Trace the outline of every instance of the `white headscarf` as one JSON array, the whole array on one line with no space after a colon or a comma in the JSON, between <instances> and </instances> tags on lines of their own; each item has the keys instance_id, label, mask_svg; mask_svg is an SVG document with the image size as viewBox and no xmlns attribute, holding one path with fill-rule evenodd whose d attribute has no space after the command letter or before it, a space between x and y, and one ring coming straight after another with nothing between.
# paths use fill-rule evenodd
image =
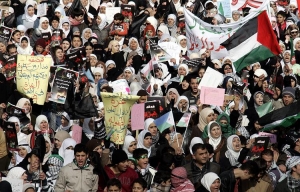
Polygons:
<instances>
[{"instance_id":1,"label":"white headscarf","mask_svg":"<svg viewBox=\"0 0 300 192\"><path fill-rule=\"evenodd\" d=\"M30 22L34 22L37 18L37 15L34 14L31 16L28 15L28 7L30 6L34 7L34 5L30 4L26 4L25 9L25 17L26 21Z\"/></svg>"},{"instance_id":2,"label":"white headscarf","mask_svg":"<svg viewBox=\"0 0 300 192\"><path fill-rule=\"evenodd\" d=\"M69 17L65 17L61 19L60 29L62 29L66 37L67 35L68 37L68 35L70 31L71 25L70 27L70 22L68 18ZM68 23L69 25L69 30L65 30L62 26L64 23Z\"/></svg>"},{"instance_id":3,"label":"white headscarf","mask_svg":"<svg viewBox=\"0 0 300 192\"><path fill-rule=\"evenodd\" d=\"M145 147L143 141L144 143L144 138L146 134L147 133L151 133L147 130L143 130L143 132L142 130L138 136L138 139L137 148L143 148L147 150L148 152L148 157L150 157L151 151L151 147L149 148Z\"/></svg>"},{"instance_id":4,"label":"white headscarf","mask_svg":"<svg viewBox=\"0 0 300 192\"><path fill-rule=\"evenodd\" d=\"M222 138L222 134L220 134L220 136L216 139L212 137L210 131L211 133L211 125L214 123L216 123L220 128L221 129L220 125L216 122L215 121L211 121L207 126L208 131L207 129L207 131L209 139L209 144L210 144L212 145L214 150L216 150L217 147L220 143Z\"/></svg>"},{"instance_id":5,"label":"white headscarf","mask_svg":"<svg viewBox=\"0 0 300 192\"><path fill-rule=\"evenodd\" d=\"M188 112L189 108L189 101L187 97L185 96L180 96L174 106L175 107L181 112L183 113ZM180 100L186 100L187 102L187 106L185 111L181 111L183 110L178 108L178 103L179 105Z\"/></svg>"},{"instance_id":6,"label":"white headscarf","mask_svg":"<svg viewBox=\"0 0 300 192\"><path fill-rule=\"evenodd\" d=\"M31 55L33 52L33 50L31 46L30 45L30 41L29 37L25 36L23 36L20 38L19 47L18 45L17 50L18 54L27 55ZM21 45L23 38L26 38L28 43L27 47L24 49L21 47Z\"/></svg>"},{"instance_id":7,"label":"white headscarf","mask_svg":"<svg viewBox=\"0 0 300 192\"><path fill-rule=\"evenodd\" d=\"M39 115L36 119L35 130L37 131L41 131L40 128L40 124L42 121L46 121L48 124L48 120L46 116L44 115ZM49 129L49 126L48 127Z\"/></svg>"},{"instance_id":8,"label":"white headscarf","mask_svg":"<svg viewBox=\"0 0 300 192\"><path fill-rule=\"evenodd\" d=\"M17 107L22 108L23 108L23 107L27 101L30 105L30 100L26 98L22 98L20 99L19 99L16 105ZM31 119L30 112L32 111L28 111L26 112L25 112L27 117L30 119Z\"/></svg>"},{"instance_id":9,"label":"white headscarf","mask_svg":"<svg viewBox=\"0 0 300 192\"><path fill-rule=\"evenodd\" d=\"M13 168L8 172L7 177L7 178L14 179L21 179L22 175L27 171L21 167L15 167Z\"/></svg>"},{"instance_id":10,"label":"white headscarf","mask_svg":"<svg viewBox=\"0 0 300 192\"><path fill-rule=\"evenodd\" d=\"M125 151L129 159L130 158L134 155L128 151L128 149L131 143L135 141L135 138L133 136L129 135L127 135L124 140L123 149L122 147L123 151Z\"/></svg>"},{"instance_id":11,"label":"white headscarf","mask_svg":"<svg viewBox=\"0 0 300 192\"><path fill-rule=\"evenodd\" d=\"M82 37L83 44L87 42L88 40L89 39L85 39L84 36L85 32L89 30L91 34L91 38L92 37L92 33L93 33L91 29L89 28L85 28L82 32L81 39Z\"/></svg>"},{"instance_id":12,"label":"white headscarf","mask_svg":"<svg viewBox=\"0 0 300 192\"><path fill-rule=\"evenodd\" d=\"M94 132L90 130L89 125L89 121L90 123L91 118L85 118L83 124L83 128L82 126L83 130L83 131L90 140L94 135Z\"/></svg>"},{"instance_id":13,"label":"white headscarf","mask_svg":"<svg viewBox=\"0 0 300 192\"><path fill-rule=\"evenodd\" d=\"M13 116L9 118L8 121L9 122L18 123L20 129L19 130L17 134L18 143L23 140L26 140L27 136L27 135L21 132L21 124L18 118L14 116Z\"/></svg>"},{"instance_id":14,"label":"white headscarf","mask_svg":"<svg viewBox=\"0 0 300 192\"><path fill-rule=\"evenodd\" d=\"M17 30L21 31L25 33L27 30L27 28L23 25L18 25L17 28Z\"/></svg>"},{"instance_id":15,"label":"white headscarf","mask_svg":"<svg viewBox=\"0 0 300 192\"><path fill-rule=\"evenodd\" d=\"M66 15L65 10L61 7L59 6L55 9L54 13L57 12L59 12L61 15L60 19L61 19L65 17L66 17Z\"/></svg>"},{"instance_id":16,"label":"white headscarf","mask_svg":"<svg viewBox=\"0 0 300 192\"><path fill-rule=\"evenodd\" d=\"M74 150L66 149L71 146L74 148L76 144L76 141L75 140L71 138L68 138L64 140L62 144L61 148L59 148L59 155L64 158L64 166L69 163L71 163L73 159L74 159ZM71 159L71 162L70 161Z\"/></svg>"},{"instance_id":17,"label":"white headscarf","mask_svg":"<svg viewBox=\"0 0 300 192\"><path fill-rule=\"evenodd\" d=\"M186 47L182 47L180 44L180 41L184 39L187 39L186 36L182 35L179 35L177 38L177 43L181 48L182 54L185 55L187 51L187 45Z\"/></svg>"},{"instance_id":18,"label":"white headscarf","mask_svg":"<svg viewBox=\"0 0 300 192\"><path fill-rule=\"evenodd\" d=\"M221 181L218 175L212 172L208 172L210 173L206 173L201 180L201 184L210 192L211 192L210 188L214 181L218 179L219 179L221 183Z\"/></svg>"},{"instance_id":19,"label":"white headscarf","mask_svg":"<svg viewBox=\"0 0 300 192\"><path fill-rule=\"evenodd\" d=\"M203 144L204 144L202 139L199 137L194 137L191 141L189 148L190 154L193 155L192 147L196 144L200 143Z\"/></svg>"},{"instance_id":20,"label":"white headscarf","mask_svg":"<svg viewBox=\"0 0 300 192\"><path fill-rule=\"evenodd\" d=\"M128 46L127 47L123 49L123 51L129 53L133 51L137 52L138 54L138 55L142 56L143 54L143 50L141 47L140 49L139 42L137 39L138 38L132 37L131 37L128 42ZM132 50L130 47L130 45L133 40L137 42L137 46L136 50Z\"/></svg>"},{"instance_id":21,"label":"white headscarf","mask_svg":"<svg viewBox=\"0 0 300 192\"><path fill-rule=\"evenodd\" d=\"M229 160L232 166L236 166L240 164L238 161L239 155L240 155L240 151L238 152L234 151L233 146L233 139L236 138L240 138L236 135L230 135L232 136L228 137L227 142L227 149L229 149L225 152L225 156L230 159Z\"/></svg>"},{"instance_id":22,"label":"white headscarf","mask_svg":"<svg viewBox=\"0 0 300 192\"><path fill-rule=\"evenodd\" d=\"M42 23L46 21L50 22L49 21L49 19L45 17L41 17L39 23L39 27L38 28L41 32L42 33L50 33L52 36L52 30L51 32L50 24L48 24L48 28L46 30L42 28Z\"/></svg>"},{"instance_id":23,"label":"white headscarf","mask_svg":"<svg viewBox=\"0 0 300 192\"><path fill-rule=\"evenodd\" d=\"M101 18L101 22L98 26L100 30L100 31L104 29L107 23L107 18L105 14L98 13L100 14L97 15Z\"/></svg>"},{"instance_id":24,"label":"white headscarf","mask_svg":"<svg viewBox=\"0 0 300 192\"><path fill-rule=\"evenodd\" d=\"M49 152L45 154L43 161L43 165L47 162L52 153L52 144L49 137L48 136L44 136L45 141L49 143L50 147L50 148Z\"/></svg>"}]
</instances>

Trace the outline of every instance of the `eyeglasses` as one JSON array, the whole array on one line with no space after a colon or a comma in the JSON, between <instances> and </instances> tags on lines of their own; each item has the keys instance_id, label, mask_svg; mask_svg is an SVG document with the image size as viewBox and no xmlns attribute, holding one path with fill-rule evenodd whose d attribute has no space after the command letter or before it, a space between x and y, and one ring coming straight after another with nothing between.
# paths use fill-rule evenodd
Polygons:
<instances>
[{"instance_id":1,"label":"eyeglasses","mask_svg":"<svg viewBox=\"0 0 300 192\"><path fill-rule=\"evenodd\" d=\"M141 156L140 155L139 159L144 159L148 158L148 155L146 154Z\"/></svg>"}]
</instances>

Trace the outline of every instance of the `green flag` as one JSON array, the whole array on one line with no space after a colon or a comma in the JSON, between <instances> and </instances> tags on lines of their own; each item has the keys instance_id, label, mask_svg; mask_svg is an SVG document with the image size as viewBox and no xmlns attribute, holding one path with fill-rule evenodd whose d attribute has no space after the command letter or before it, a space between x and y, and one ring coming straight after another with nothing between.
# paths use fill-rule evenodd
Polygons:
<instances>
[{"instance_id":1,"label":"green flag","mask_svg":"<svg viewBox=\"0 0 300 192\"><path fill-rule=\"evenodd\" d=\"M269 102L264 104L256 108L257 114L258 112L259 117L261 117L265 115L273 110L272 102L271 101Z\"/></svg>"}]
</instances>

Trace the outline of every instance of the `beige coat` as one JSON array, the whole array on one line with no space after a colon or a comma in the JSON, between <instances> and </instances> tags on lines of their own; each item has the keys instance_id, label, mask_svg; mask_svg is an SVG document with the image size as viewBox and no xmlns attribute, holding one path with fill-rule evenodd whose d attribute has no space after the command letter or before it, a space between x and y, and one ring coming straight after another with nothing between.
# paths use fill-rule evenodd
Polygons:
<instances>
[{"instance_id":1,"label":"beige coat","mask_svg":"<svg viewBox=\"0 0 300 192\"><path fill-rule=\"evenodd\" d=\"M91 165L90 165L86 168L81 170L80 168L79 168L72 162L61 169L58 176L54 189L55 192L64 192L68 190L74 192L96 192L98 188L98 175L93 174L93 169L95 168Z\"/></svg>"}]
</instances>

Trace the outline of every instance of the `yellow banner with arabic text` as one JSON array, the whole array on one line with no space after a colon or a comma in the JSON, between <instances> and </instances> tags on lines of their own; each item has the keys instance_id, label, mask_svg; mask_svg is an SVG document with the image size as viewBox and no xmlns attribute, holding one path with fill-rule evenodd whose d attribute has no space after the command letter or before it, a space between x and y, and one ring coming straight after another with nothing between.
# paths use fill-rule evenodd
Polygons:
<instances>
[{"instance_id":1,"label":"yellow banner with arabic text","mask_svg":"<svg viewBox=\"0 0 300 192\"><path fill-rule=\"evenodd\" d=\"M123 144L124 142L125 136L127 129L128 124L131 110L131 108L135 102L139 99L139 96L129 95L124 94L120 93L113 93L101 92L101 94L102 100L104 104L105 116L105 122L106 132L108 136L111 135L110 140L116 144Z\"/></svg>"},{"instance_id":2,"label":"yellow banner with arabic text","mask_svg":"<svg viewBox=\"0 0 300 192\"><path fill-rule=\"evenodd\" d=\"M47 94L48 83L51 63L52 59L51 57L37 56L22 55L18 55L17 58L16 79L17 89L20 92L33 99L33 102L40 105L44 104Z\"/></svg>"}]
</instances>

